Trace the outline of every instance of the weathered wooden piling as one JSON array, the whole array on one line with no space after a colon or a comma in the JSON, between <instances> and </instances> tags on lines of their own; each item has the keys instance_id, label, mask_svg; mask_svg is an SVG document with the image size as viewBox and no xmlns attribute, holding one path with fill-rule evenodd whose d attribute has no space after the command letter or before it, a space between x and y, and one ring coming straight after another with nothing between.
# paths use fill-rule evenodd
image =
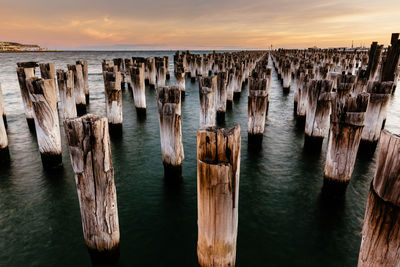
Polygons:
<instances>
[{"instance_id":1,"label":"weathered wooden piling","mask_svg":"<svg viewBox=\"0 0 400 267\"><path fill-rule=\"evenodd\" d=\"M342 97L337 94L332 94L332 111L330 125L330 129L327 152L324 174L324 191L328 193L341 194L344 190L349 182L353 171L362 132L364 126L365 112L367 108L369 99L369 94L363 93L356 96L346 95Z\"/></svg>"},{"instance_id":2,"label":"weathered wooden piling","mask_svg":"<svg viewBox=\"0 0 400 267\"><path fill-rule=\"evenodd\" d=\"M138 114L143 116L146 112L146 101L145 90L144 69L144 64L142 63L135 67L131 67L130 70L130 75L133 94L135 107Z\"/></svg>"},{"instance_id":3,"label":"weathered wooden piling","mask_svg":"<svg viewBox=\"0 0 400 267\"><path fill-rule=\"evenodd\" d=\"M43 166L46 169L52 169L62 167L62 155L61 138L59 126L59 120L57 108L57 94L54 82L52 79L44 79L33 77L26 80L33 109L33 117L34 117L36 133L38 144Z\"/></svg>"},{"instance_id":4,"label":"weathered wooden piling","mask_svg":"<svg viewBox=\"0 0 400 267\"><path fill-rule=\"evenodd\" d=\"M75 175L75 179L81 214L84 239L91 255L93 265L112 266L118 258L120 237L117 202L117 197L114 179L114 170L111 155L110 140L108 130L108 122L106 118L89 114L82 117L67 120L63 123L69 147L71 162Z\"/></svg>"},{"instance_id":5,"label":"weathered wooden piling","mask_svg":"<svg viewBox=\"0 0 400 267\"><path fill-rule=\"evenodd\" d=\"M53 63L40 63L39 66L42 80L43 79L48 79L52 80L54 88L56 88L56 92L57 92L56 81L56 75L55 64ZM58 96L57 99L58 101Z\"/></svg>"},{"instance_id":6,"label":"weathered wooden piling","mask_svg":"<svg viewBox=\"0 0 400 267\"><path fill-rule=\"evenodd\" d=\"M2 117L5 128L7 128L7 120L6 116L7 117L5 108L3 95L2 90L1 83L0 86L0 114L2 114Z\"/></svg>"},{"instance_id":7,"label":"weathered wooden piling","mask_svg":"<svg viewBox=\"0 0 400 267\"><path fill-rule=\"evenodd\" d=\"M23 101L25 114L28 126L31 131L35 131L35 124L33 114L33 109L29 94L29 91L27 87L26 80L35 76L35 68L39 65L35 62L23 62L21 63L17 63L17 70L16 68L22 99Z\"/></svg>"},{"instance_id":8,"label":"weathered wooden piling","mask_svg":"<svg viewBox=\"0 0 400 267\"><path fill-rule=\"evenodd\" d=\"M371 45L369 52L369 57L368 64L366 72L367 72L367 76L369 80L374 81L379 79L379 76L378 69L381 62L381 56L383 48L383 45L378 45L378 43L374 41Z\"/></svg>"},{"instance_id":9,"label":"weathered wooden piling","mask_svg":"<svg viewBox=\"0 0 400 267\"><path fill-rule=\"evenodd\" d=\"M199 127L207 127L216 125L216 98L217 76L211 77L199 77L199 86L200 108L200 120Z\"/></svg>"},{"instance_id":10,"label":"weathered wooden piling","mask_svg":"<svg viewBox=\"0 0 400 267\"><path fill-rule=\"evenodd\" d=\"M178 67L174 73L176 81L176 86L180 89L181 93L181 99L184 99L185 97L186 87L185 76L185 72L183 67Z\"/></svg>"},{"instance_id":11,"label":"weathered wooden piling","mask_svg":"<svg viewBox=\"0 0 400 267\"><path fill-rule=\"evenodd\" d=\"M260 145L263 138L266 116L268 111L269 93L268 80L266 79L249 78L249 84L248 107L248 140L250 144Z\"/></svg>"},{"instance_id":12,"label":"weathered wooden piling","mask_svg":"<svg viewBox=\"0 0 400 267\"><path fill-rule=\"evenodd\" d=\"M230 130L212 127L199 129L197 132L197 188L198 218L198 234L197 253L200 266L235 266L236 254L236 246L238 222L238 205L241 143L240 126L237 125Z\"/></svg>"},{"instance_id":13,"label":"weathered wooden piling","mask_svg":"<svg viewBox=\"0 0 400 267\"><path fill-rule=\"evenodd\" d=\"M157 87L165 86L166 82L166 77L165 66L163 65L161 65L157 67Z\"/></svg>"},{"instance_id":14,"label":"weathered wooden piling","mask_svg":"<svg viewBox=\"0 0 400 267\"><path fill-rule=\"evenodd\" d=\"M314 76L313 74L309 74L301 73L300 78L301 82L301 86L298 90L298 100L296 118L299 123L299 124L304 125L306 117L306 112L308 108L308 87L309 87Z\"/></svg>"},{"instance_id":15,"label":"weathered wooden piling","mask_svg":"<svg viewBox=\"0 0 400 267\"><path fill-rule=\"evenodd\" d=\"M399 183L400 177L400 136L391 133L383 129L381 136L379 147L379 152L375 176L371 185L370 189L363 223L362 238L358 262L358 267L395 266L400 266L400 193Z\"/></svg>"},{"instance_id":16,"label":"weathered wooden piling","mask_svg":"<svg viewBox=\"0 0 400 267\"><path fill-rule=\"evenodd\" d=\"M121 73L114 68L114 71L106 71L104 75L105 83L105 92L106 112L110 130L112 134L113 133L120 134L122 131L123 116L122 107L122 102L121 79Z\"/></svg>"},{"instance_id":17,"label":"weathered wooden piling","mask_svg":"<svg viewBox=\"0 0 400 267\"><path fill-rule=\"evenodd\" d=\"M5 121L6 123L5 108L2 94L1 85L0 83L0 111L3 115L3 119L0 119L0 166L3 166L9 164L10 160L10 158L8 146L8 139L6 130L6 126Z\"/></svg>"},{"instance_id":18,"label":"weathered wooden piling","mask_svg":"<svg viewBox=\"0 0 400 267\"><path fill-rule=\"evenodd\" d=\"M318 151L321 150L322 144L324 138L327 134L329 130L329 119L331 104L331 93L333 86L333 82L329 80L312 80L312 81L308 90L308 102L306 114L305 131L305 137L304 148Z\"/></svg>"},{"instance_id":19,"label":"weathered wooden piling","mask_svg":"<svg viewBox=\"0 0 400 267\"><path fill-rule=\"evenodd\" d=\"M153 58L150 63L149 74L149 84L150 88L155 88L156 82L157 71L155 62L155 58Z\"/></svg>"},{"instance_id":20,"label":"weathered wooden piling","mask_svg":"<svg viewBox=\"0 0 400 267\"><path fill-rule=\"evenodd\" d=\"M77 113L75 101L74 86L74 75L73 71L70 70L66 72L62 70L57 70L57 78L60 97L63 117L65 121L65 119L69 119L77 117Z\"/></svg>"},{"instance_id":21,"label":"weathered wooden piling","mask_svg":"<svg viewBox=\"0 0 400 267\"><path fill-rule=\"evenodd\" d=\"M235 71L234 69L230 69L228 73L227 88L227 109L232 109L232 105L233 101L235 81L236 80L235 75Z\"/></svg>"},{"instance_id":22,"label":"weathered wooden piling","mask_svg":"<svg viewBox=\"0 0 400 267\"><path fill-rule=\"evenodd\" d=\"M365 115L364 129L363 129L360 146L360 151L367 154L371 154L375 151L377 143L378 143L381 131L384 127L386 119L387 109L392 91L394 87L394 83L391 81L389 82L371 82L368 84L367 91L370 95L370 99Z\"/></svg>"},{"instance_id":23,"label":"weathered wooden piling","mask_svg":"<svg viewBox=\"0 0 400 267\"><path fill-rule=\"evenodd\" d=\"M83 61L82 68L83 77L84 85L84 90L86 103L88 106L90 99L90 92L88 78L88 63L85 59L85 61Z\"/></svg>"},{"instance_id":24,"label":"weathered wooden piling","mask_svg":"<svg viewBox=\"0 0 400 267\"><path fill-rule=\"evenodd\" d=\"M226 108L227 98L227 89L226 91L228 77L228 73L226 72L218 72L217 75L217 79L216 100L216 110L217 120L223 122L225 119Z\"/></svg>"},{"instance_id":25,"label":"weathered wooden piling","mask_svg":"<svg viewBox=\"0 0 400 267\"><path fill-rule=\"evenodd\" d=\"M400 55L400 40L398 40L399 36L400 35L397 33L392 34L391 42L391 46L389 46L387 53L387 55L382 67L381 81L394 81L397 76L398 72L399 61ZM397 80L396 83L397 85Z\"/></svg>"},{"instance_id":26,"label":"weathered wooden piling","mask_svg":"<svg viewBox=\"0 0 400 267\"><path fill-rule=\"evenodd\" d=\"M75 98L77 113L80 116L86 113L86 100L84 88L84 81L83 76L82 65L80 64L67 64L68 70L69 70L73 71L74 75L74 84Z\"/></svg>"},{"instance_id":27,"label":"weathered wooden piling","mask_svg":"<svg viewBox=\"0 0 400 267\"><path fill-rule=\"evenodd\" d=\"M162 158L164 169L164 176L168 179L180 179L182 176L182 164L184 157L184 153L182 140L181 119L181 93L178 87L174 86L170 86L166 87L159 87L157 90L157 98L160 129L160 135Z\"/></svg>"}]
</instances>

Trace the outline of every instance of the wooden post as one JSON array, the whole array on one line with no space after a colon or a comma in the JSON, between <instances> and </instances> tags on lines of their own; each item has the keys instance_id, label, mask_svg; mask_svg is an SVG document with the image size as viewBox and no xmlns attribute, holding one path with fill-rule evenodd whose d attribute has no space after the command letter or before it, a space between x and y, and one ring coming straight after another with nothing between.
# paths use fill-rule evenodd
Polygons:
<instances>
[{"instance_id":1,"label":"wooden post","mask_svg":"<svg viewBox=\"0 0 400 267\"><path fill-rule=\"evenodd\" d=\"M186 85L185 78L185 72L183 67L177 67L177 69L174 73L176 80L176 84L179 89L180 89L181 93L181 99L183 100L185 97L185 89Z\"/></svg>"},{"instance_id":2,"label":"wooden post","mask_svg":"<svg viewBox=\"0 0 400 267\"><path fill-rule=\"evenodd\" d=\"M2 90L1 83L0 85L0 114L2 114L3 122L6 129L7 129L7 119L6 112L5 108L3 95Z\"/></svg>"},{"instance_id":3,"label":"wooden post","mask_svg":"<svg viewBox=\"0 0 400 267\"><path fill-rule=\"evenodd\" d=\"M17 63L18 67L16 68L20 89L22 98L24 106L25 114L29 129L32 131L36 130L35 129L35 125L33 115L33 109L29 94L29 91L26 84L26 80L35 76L35 67L37 67L38 66L36 62L24 62L22 63Z\"/></svg>"},{"instance_id":4,"label":"wooden post","mask_svg":"<svg viewBox=\"0 0 400 267\"><path fill-rule=\"evenodd\" d=\"M238 222L238 205L241 143L240 126L237 125L230 130L212 127L197 130L197 188L198 218L198 234L197 253L200 266L235 266L236 256L236 246Z\"/></svg>"},{"instance_id":5,"label":"wooden post","mask_svg":"<svg viewBox=\"0 0 400 267\"><path fill-rule=\"evenodd\" d=\"M391 133L383 129L381 136L376 170L374 179L370 188L364 219L364 223L362 231L362 238L358 262L358 267L393 266L400 266L400 260L399 256L400 252L400 193L399 183L400 177L400 136Z\"/></svg>"},{"instance_id":6,"label":"wooden post","mask_svg":"<svg viewBox=\"0 0 400 267\"><path fill-rule=\"evenodd\" d=\"M165 67L163 63L163 61L159 62L156 62L157 76L157 87L165 86L166 82L166 71Z\"/></svg>"},{"instance_id":7,"label":"wooden post","mask_svg":"<svg viewBox=\"0 0 400 267\"><path fill-rule=\"evenodd\" d=\"M320 151L322 146L323 139L327 134L329 130L329 119L331 104L331 93L333 86L333 82L329 80L312 80L310 87L308 89L308 102L306 114L305 131L305 138L304 147L311 150Z\"/></svg>"},{"instance_id":8,"label":"wooden post","mask_svg":"<svg viewBox=\"0 0 400 267\"><path fill-rule=\"evenodd\" d=\"M157 88L157 98L160 129L160 135L162 158L164 169L164 176L168 179L180 179L182 176L182 164L184 157L184 153L182 141L181 118L181 100L180 96L181 94L179 88L175 86L166 86Z\"/></svg>"},{"instance_id":9,"label":"wooden post","mask_svg":"<svg viewBox=\"0 0 400 267\"><path fill-rule=\"evenodd\" d=\"M104 76L105 78L105 88L106 108L106 112L108 120L110 131L112 133L121 134L122 132L123 113L122 112L122 102L121 79L121 73L114 68L114 72L106 71Z\"/></svg>"},{"instance_id":10,"label":"wooden post","mask_svg":"<svg viewBox=\"0 0 400 267\"><path fill-rule=\"evenodd\" d=\"M378 68L381 62L381 56L383 48L383 45L378 45L378 43L374 41L371 45L369 52L369 56L368 65L366 72L366 76L370 78L368 79L374 81L378 79L379 79Z\"/></svg>"},{"instance_id":11,"label":"wooden post","mask_svg":"<svg viewBox=\"0 0 400 267\"><path fill-rule=\"evenodd\" d=\"M141 116L146 114L146 101L145 90L144 69L144 65L145 64L141 63L139 65L131 67L130 70L130 75L133 94L134 98L134 102L137 113L137 114Z\"/></svg>"},{"instance_id":12,"label":"wooden post","mask_svg":"<svg viewBox=\"0 0 400 267\"><path fill-rule=\"evenodd\" d=\"M155 59L154 57L151 61L150 65L149 76L149 84L150 88L155 88L156 83L156 79L157 71L155 63Z\"/></svg>"},{"instance_id":13,"label":"wooden post","mask_svg":"<svg viewBox=\"0 0 400 267\"><path fill-rule=\"evenodd\" d=\"M63 112L62 112L64 120L66 119L70 119L76 117L77 117L77 113L75 101L74 88L74 75L73 71L69 70L70 71L65 72L62 70L57 70L57 78L60 97L62 109Z\"/></svg>"},{"instance_id":14,"label":"wooden post","mask_svg":"<svg viewBox=\"0 0 400 267\"><path fill-rule=\"evenodd\" d=\"M38 144L43 166L46 169L52 169L62 167L62 155L61 138L59 126L59 120L57 108L57 93L52 79L43 79L35 77L27 79L27 85L33 108L36 133Z\"/></svg>"},{"instance_id":15,"label":"wooden post","mask_svg":"<svg viewBox=\"0 0 400 267\"><path fill-rule=\"evenodd\" d=\"M384 62L382 70L381 81L394 81L394 78L397 76L399 63L400 49L400 40L398 40L399 35L397 34L392 34L391 45L388 49L388 50L385 62Z\"/></svg>"},{"instance_id":16,"label":"wooden post","mask_svg":"<svg viewBox=\"0 0 400 267\"><path fill-rule=\"evenodd\" d=\"M291 64L290 60L286 60L284 63L282 73L282 83L283 91L287 93L288 92L289 92L291 84Z\"/></svg>"},{"instance_id":17,"label":"wooden post","mask_svg":"<svg viewBox=\"0 0 400 267\"><path fill-rule=\"evenodd\" d=\"M235 75L235 70L233 69L229 69L228 75L227 88L227 109L232 109L232 105L233 101L235 81L236 80Z\"/></svg>"},{"instance_id":18,"label":"wooden post","mask_svg":"<svg viewBox=\"0 0 400 267\"><path fill-rule=\"evenodd\" d=\"M342 194L350 180L353 170L364 124L365 112L367 108L369 99L369 94L363 93L356 96L346 95L342 97L337 94L332 94L332 110L329 136L326 160L324 174L324 189L325 193Z\"/></svg>"},{"instance_id":19,"label":"wooden post","mask_svg":"<svg viewBox=\"0 0 400 267\"><path fill-rule=\"evenodd\" d=\"M82 66L83 78L84 84L84 88L86 104L88 105L90 100L90 92L88 78L88 62L86 61L84 61Z\"/></svg>"},{"instance_id":20,"label":"wooden post","mask_svg":"<svg viewBox=\"0 0 400 267\"><path fill-rule=\"evenodd\" d=\"M216 125L216 109L215 105L216 101L215 98L216 98L217 76L211 77L199 77L199 86L200 108L200 122L199 127L207 127Z\"/></svg>"},{"instance_id":21,"label":"wooden post","mask_svg":"<svg viewBox=\"0 0 400 267\"><path fill-rule=\"evenodd\" d=\"M227 91L226 89L227 85L228 73L226 72L218 72L217 75L217 81L216 100L216 104L217 120L221 122L225 120L226 107L227 99Z\"/></svg>"},{"instance_id":22,"label":"wooden post","mask_svg":"<svg viewBox=\"0 0 400 267\"><path fill-rule=\"evenodd\" d=\"M366 109L364 128L362 134L360 146L360 151L363 151L363 153L370 155L375 151L380 135L381 131L384 127L386 119L387 109L392 91L394 87L394 83L392 81L388 82L370 82L368 85L367 91L370 95L370 99L367 110Z\"/></svg>"},{"instance_id":23,"label":"wooden post","mask_svg":"<svg viewBox=\"0 0 400 267\"><path fill-rule=\"evenodd\" d=\"M0 119L0 166L8 165L10 161L10 158L8 146L8 139L6 129L6 124L5 108L2 94L1 85L0 83L0 111L3 115L3 119Z\"/></svg>"},{"instance_id":24,"label":"wooden post","mask_svg":"<svg viewBox=\"0 0 400 267\"><path fill-rule=\"evenodd\" d=\"M114 182L114 170L111 155L110 140L108 130L108 123L106 118L89 114L82 117L71 119L64 121L64 127L69 147L72 166L75 174L75 179L81 214L84 239L91 255L93 265L110 266L118 259L120 237L116 190Z\"/></svg>"},{"instance_id":25,"label":"wooden post","mask_svg":"<svg viewBox=\"0 0 400 267\"><path fill-rule=\"evenodd\" d=\"M308 108L308 87L309 87L314 76L313 74L309 74L301 73L300 77L301 81L301 86L298 90L298 95L297 114L297 121L303 126L305 122L306 116L306 112Z\"/></svg>"},{"instance_id":26,"label":"wooden post","mask_svg":"<svg viewBox=\"0 0 400 267\"><path fill-rule=\"evenodd\" d=\"M262 141L264 132L266 116L268 111L269 93L268 80L266 79L249 78L249 84L248 107L248 140L250 144L260 145Z\"/></svg>"},{"instance_id":27,"label":"wooden post","mask_svg":"<svg viewBox=\"0 0 400 267\"><path fill-rule=\"evenodd\" d=\"M80 64L73 65L73 64L67 64L68 70L69 70L73 71L74 75L74 83L75 97L77 113L80 116L86 113L86 99L84 89L84 81L83 76L82 65Z\"/></svg>"}]
</instances>

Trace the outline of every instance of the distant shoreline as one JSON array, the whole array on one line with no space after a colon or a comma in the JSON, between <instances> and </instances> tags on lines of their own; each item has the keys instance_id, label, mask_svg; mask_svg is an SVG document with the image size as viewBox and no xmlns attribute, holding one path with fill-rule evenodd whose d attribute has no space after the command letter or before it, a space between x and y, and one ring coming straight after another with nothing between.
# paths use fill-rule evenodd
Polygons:
<instances>
[{"instance_id":1,"label":"distant shoreline","mask_svg":"<svg viewBox=\"0 0 400 267\"><path fill-rule=\"evenodd\" d=\"M56 50L45 50L43 51L0 51L0 55L2 53L41 53L56 52L64 52L66 51Z\"/></svg>"}]
</instances>

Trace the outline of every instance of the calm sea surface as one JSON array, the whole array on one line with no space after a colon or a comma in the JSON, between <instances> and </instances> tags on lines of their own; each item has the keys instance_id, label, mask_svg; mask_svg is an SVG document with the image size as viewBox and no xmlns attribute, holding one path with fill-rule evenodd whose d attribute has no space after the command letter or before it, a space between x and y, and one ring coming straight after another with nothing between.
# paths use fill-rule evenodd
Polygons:
<instances>
[{"instance_id":1,"label":"calm sea surface","mask_svg":"<svg viewBox=\"0 0 400 267\"><path fill-rule=\"evenodd\" d=\"M242 145L239 200L239 224L237 250L237 266L356 266L361 238L360 234L368 190L374 174L376 157L368 160L358 160L343 203L328 204L320 198L326 150L326 139L321 154L308 154L303 151L303 131L298 129L293 114L293 92L284 95L275 71L273 70L269 111L261 151L256 153L247 148L247 89L243 91L240 100L234 102L233 109L227 112L224 128L240 124L242 131ZM62 135L64 169L56 175L43 172L36 137L29 131L25 118L16 72L16 62L26 61L55 62L57 68L66 69L66 65L79 59L89 61L90 104L88 110L92 113L105 116L104 87L101 71L101 60L119 57L170 55L171 85L174 81L173 70L173 51L158 52L150 51L145 52L76 52L0 54L0 81L2 85L8 122L9 147L12 161L10 168L0 170L0 266L90 266L90 259L83 238L79 206L69 154L63 128ZM163 178L157 108L155 91L146 87L147 116L146 120L138 120L131 93L126 89L123 93L123 138L111 139L112 158L115 170L121 238L120 266L196 266L197 219L196 180L196 132L199 121L199 107L198 84L186 79L186 97L182 104L182 127L185 158L183 165L184 182L179 185L168 185ZM386 128L400 134L400 99L399 88L390 102Z\"/></svg>"}]
</instances>

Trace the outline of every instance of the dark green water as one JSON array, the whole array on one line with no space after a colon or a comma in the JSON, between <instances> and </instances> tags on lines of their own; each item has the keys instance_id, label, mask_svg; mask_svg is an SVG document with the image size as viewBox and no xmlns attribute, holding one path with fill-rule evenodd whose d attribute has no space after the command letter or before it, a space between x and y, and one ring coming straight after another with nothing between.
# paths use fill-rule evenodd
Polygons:
<instances>
[{"instance_id":1,"label":"dark green water","mask_svg":"<svg viewBox=\"0 0 400 267\"><path fill-rule=\"evenodd\" d=\"M237 253L237 266L356 266L361 238L361 222L363 218L367 194L375 169L375 158L368 160L358 160L343 203L326 204L320 197L326 149L326 140L321 154L308 154L303 151L303 131L297 128L293 112L293 92L284 95L274 70L271 88L270 106L261 151L255 152L248 149L247 140L247 89L243 91L240 100L235 102L232 111L227 112L225 127L241 124L242 132L242 146L239 199L239 223ZM35 137L29 132L25 119L15 70L16 62L32 60L43 62L55 62L57 68L66 68L66 64L81 59L89 61L89 80L91 95L89 112L105 116L104 86L101 74L101 59L110 59L116 57L170 55L171 84L173 80L172 52L66 52L62 53L0 54L0 76L8 117L8 132L12 162L10 168L1 170L0 179L0 266L90 266L90 259L83 239L79 207L69 155L62 128L64 170L58 174L46 174L43 170ZM147 119L138 120L131 93L126 89L123 94L123 136L119 139L111 139L112 158L115 170L121 238L120 266L196 266L197 219L196 178L196 132L199 120L199 107L198 84L186 79L186 97L182 104L182 128L185 157L183 168L184 182L179 185L167 184L163 177L155 90L146 89ZM399 133L399 101L395 95L390 104L387 127Z\"/></svg>"}]
</instances>

